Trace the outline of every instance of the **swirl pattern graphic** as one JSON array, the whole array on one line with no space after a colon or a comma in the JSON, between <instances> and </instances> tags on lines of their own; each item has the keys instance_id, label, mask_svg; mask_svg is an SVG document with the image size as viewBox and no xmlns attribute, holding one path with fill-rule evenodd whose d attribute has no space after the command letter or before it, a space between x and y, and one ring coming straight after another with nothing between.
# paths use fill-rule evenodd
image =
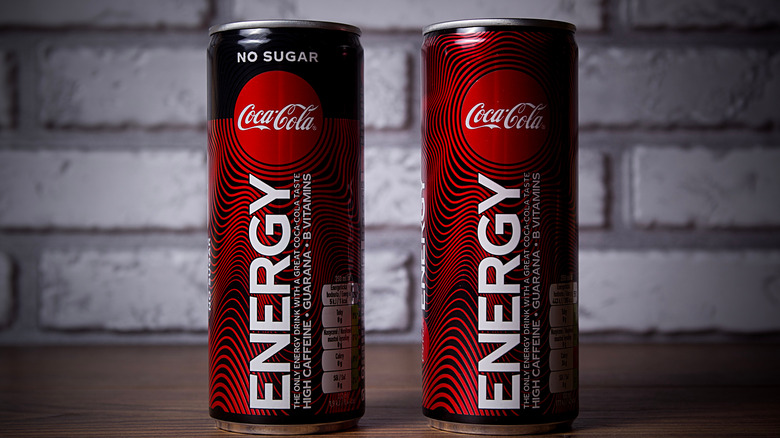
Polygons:
<instances>
[{"instance_id":1,"label":"swirl pattern graphic","mask_svg":"<svg viewBox=\"0 0 780 438\"><path fill-rule=\"evenodd\" d=\"M576 68L577 50L570 33L540 29L478 29L466 31L440 31L428 34L423 45L423 163L424 241L423 408L427 416L447 421L498 424L550 422L576 414L576 390L554 394L549 387L551 336L549 289L556 283L576 283L578 250L576 201L577 133ZM529 79L545 101L544 110L536 145L524 140L511 144L506 154L485 153L476 143L464 120L466 100L473 99L477 83L497 71ZM538 369L540 388L533 388L523 372L480 372L479 363L502 345L496 342L480 342L478 297L485 299L486 318L491 321L514 321L518 315L535 314L534 322L539 324L538 338L523 335L519 344L495 360L496 368ZM481 218L488 219L488 242L495 247L508 247L515 229L498 232L495 226L498 214L518 216L524 238L512 252L501 256L502 265L517 257L518 267L505 274L504 283L518 286L518 293L480 294L479 264L491 255L479 240L478 229ZM520 374L523 384L520 406L514 409L480 408L480 375L487 380L487 398L508 400L514 398L512 374ZM478 182L480 176L518 194L480 213L479 205L496 193ZM487 87L494 95L484 96L485 108L501 99L502 94L523 93L522 84L508 83ZM498 129L484 127L480 132L488 145ZM485 281L490 284L498 282L496 269L487 269ZM530 359L528 345L537 341L537 360ZM495 121L509 112L485 113ZM512 309L519 301L523 309Z\"/></svg>"},{"instance_id":2,"label":"swirl pattern graphic","mask_svg":"<svg viewBox=\"0 0 780 438\"><path fill-rule=\"evenodd\" d=\"M352 304L362 308L362 247L363 243L362 178L362 140L358 120L326 119L320 137L311 154L287 165L267 165L252 158L237 142L234 119L209 121L209 172L210 312L209 317L210 409L240 422L254 422L261 415L264 423L286 423L312 416L318 422L336 421L348 413L363 409L363 386L362 375L350 392L326 395L323 386L323 303L321 297L323 286L338 277L356 284L358 293L352 295ZM301 259L300 269L286 269L276 276L276 284L288 284L310 299L311 306L304 308L305 298L298 300L291 298L291 312L310 324L308 343L310 361L303 366L311 368L310 410L251 409L248 401L250 364L268 345L253 343L249 340L249 273L251 262L258 256L249 239L250 204L264 194L248 183L250 173L276 189L291 191L290 199L265 205L259 215L276 214L290 218L293 238L288 246L271 261L277 263L289 256L292 268ZM292 342L267 362L301 363L302 346ZM280 294L257 295L259 312L269 304L274 310L273 321L282 321ZM283 398L280 373L258 373L259 384L273 383L275 400ZM268 236L261 232L256 237L267 247L280 241L282 230ZM363 339L362 311L354 338ZM362 339L357 350L360 370L363 366ZM304 212L304 202L310 202L310 213ZM312 234L304 241L300 237L304 231ZM310 278L310 284L303 284L304 277ZM265 280L261 269L259 281Z\"/></svg>"}]
</instances>

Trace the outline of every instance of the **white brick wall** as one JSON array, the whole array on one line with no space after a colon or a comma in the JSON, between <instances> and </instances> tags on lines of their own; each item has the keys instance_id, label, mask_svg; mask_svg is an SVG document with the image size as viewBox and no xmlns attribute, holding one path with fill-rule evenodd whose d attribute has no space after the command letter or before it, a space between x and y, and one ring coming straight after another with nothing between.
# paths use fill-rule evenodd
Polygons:
<instances>
[{"instance_id":1,"label":"white brick wall","mask_svg":"<svg viewBox=\"0 0 780 438\"><path fill-rule=\"evenodd\" d=\"M203 330L207 322L207 311L203 304L207 302L207 260L205 251L159 250L143 250L122 252L63 252L47 251L42 256L40 264L40 322L44 328L64 330L105 330L128 331L157 330Z\"/></svg>"},{"instance_id":2,"label":"white brick wall","mask_svg":"<svg viewBox=\"0 0 780 438\"><path fill-rule=\"evenodd\" d=\"M780 98L780 55L762 50L745 50L684 47L681 43L680 48L670 49L621 48L583 49L580 53L580 123L586 126L642 127L717 127L723 125L747 126L754 128L780 123L780 113L771 110Z\"/></svg>"},{"instance_id":3,"label":"white brick wall","mask_svg":"<svg viewBox=\"0 0 780 438\"><path fill-rule=\"evenodd\" d=\"M421 206L420 202L421 186L420 148L402 148L381 146L365 149L365 226L407 226L420 227Z\"/></svg>"},{"instance_id":4,"label":"white brick wall","mask_svg":"<svg viewBox=\"0 0 780 438\"><path fill-rule=\"evenodd\" d=\"M232 12L232 17L245 17L240 19L256 19L248 17L312 19L343 22L355 25L365 29L382 30L405 30L410 29L418 31L424 26L436 22L468 18L501 17L544 18L575 22L580 30L593 30L602 28L602 13L600 0L477 0L397 0L390 3L382 0L361 0L358 4L349 0L295 0L268 2L260 2L249 0L235 0L235 7Z\"/></svg>"},{"instance_id":5,"label":"white brick wall","mask_svg":"<svg viewBox=\"0 0 780 438\"><path fill-rule=\"evenodd\" d=\"M421 186L420 148L370 147L365 152L365 210L367 226L420 226L420 206L419 201ZM581 226L596 228L605 226L607 221L606 214L607 195L606 176L604 157L598 153L587 151L581 151L579 157L579 220Z\"/></svg>"},{"instance_id":6,"label":"white brick wall","mask_svg":"<svg viewBox=\"0 0 780 438\"><path fill-rule=\"evenodd\" d=\"M0 329L1 329L10 325L13 317L14 298L13 285L13 271L11 261L6 254L0 252Z\"/></svg>"},{"instance_id":7,"label":"white brick wall","mask_svg":"<svg viewBox=\"0 0 780 438\"><path fill-rule=\"evenodd\" d=\"M409 105L409 80L411 76L409 59L409 55L405 50L396 48L374 48L370 46L364 49L364 89L365 123L366 127L380 129L404 127L408 121Z\"/></svg>"},{"instance_id":8,"label":"white brick wall","mask_svg":"<svg viewBox=\"0 0 780 438\"><path fill-rule=\"evenodd\" d=\"M723 151L710 151L702 148L688 149L649 147L639 147L634 154L633 160L634 220L641 225L723 227L780 226L780 150L775 149L753 148Z\"/></svg>"},{"instance_id":9,"label":"white brick wall","mask_svg":"<svg viewBox=\"0 0 780 438\"><path fill-rule=\"evenodd\" d=\"M8 53L0 50L0 130L1 130L11 127L12 121L13 91L11 87L11 77L10 73L11 69L11 64L9 58Z\"/></svg>"},{"instance_id":10,"label":"white brick wall","mask_svg":"<svg viewBox=\"0 0 780 438\"><path fill-rule=\"evenodd\" d=\"M206 174L205 155L204 151L180 152L156 152L42 151L36 152L0 151L0 173L4 180L0 187L0 227L18 228L117 229L160 228L178 230L204 227L206 222Z\"/></svg>"},{"instance_id":11,"label":"white brick wall","mask_svg":"<svg viewBox=\"0 0 780 438\"><path fill-rule=\"evenodd\" d=\"M137 0L32 0L0 2L0 227L0 344L75 342L205 342L206 112L206 50L208 26L238 20L281 18L334 20L361 26L365 51L365 125L366 313L369 342L418 342L421 326L419 305L420 125L420 48L422 27L441 20L495 16L549 18L574 22L578 26L580 147L578 212L580 221L582 333L681 334L780 333L778 313L780 265L780 123L780 10L773 0L397 0Z\"/></svg>"},{"instance_id":12,"label":"white brick wall","mask_svg":"<svg viewBox=\"0 0 780 438\"><path fill-rule=\"evenodd\" d=\"M195 126L205 122L205 93L201 90L205 83L206 67L203 49L149 49L141 48L114 50L80 47L76 48L53 48L45 52L42 62L43 76L41 86L41 98L43 102L42 122L53 127L104 128L141 127L148 128L186 126ZM372 49L368 47L365 53L365 123L368 128L400 128L407 124L409 110L409 57L404 49L382 48Z\"/></svg>"},{"instance_id":13,"label":"white brick wall","mask_svg":"<svg viewBox=\"0 0 780 438\"><path fill-rule=\"evenodd\" d=\"M675 28L679 29L733 27L738 28L759 28L769 26L778 26L780 22L780 12L776 0L754 0L750 1L736 0L631 0L629 4L631 21L637 28Z\"/></svg>"},{"instance_id":14,"label":"white brick wall","mask_svg":"<svg viewBox=\"0 0 780 438\"><path fill-rule=\"evenodd\" d=\"M584 332L615 330L641 332L680 332L719 330L748 333L776 331L780 329L780 251L761 252L645 251L610 251L604 252L582 251L580 261L580 327Z\"/></svg>"},{"instance_id":15,"label":"white brick wall","mask_svg":"<svg viewBox=\"0 0 780 438\"><path fill-rule=\"evenodd\" d=\"M385 251L370 251L366 254L365 275L366 288L365 295L365 319L367 331L397 331L409 329L411 312L409 308L410 294L410 266L411 256L408 252L387 250Z\"/></svg>"},{"instance_id":16,"label":"white brick wall","mask_svg":"<svg viewBox=\"0 0 780 438\"><path fill-rule=\"evenodd\" d=\"M55 47L45 51L41 61L42 76L40 94L42 105L42 122L53 127L103 128L107 127L118 128L129 126L151 128L170 126L194 126L205 123L206 111L206 96L204 90L206 79L206 61L204 48L156 48L102 49L86 47L69 48Z\"/></svg>"},{"instance_id":17,"label":"white brick wall","mask_svg":"<svg viewBox=\"0 0 780 438\"><path fill-rule=\"evenodd\" d=\"M605 160L603 155L595 152L580 150L578 158L578 200L579 226L584 227L591 227L595 228L607 226L607 188Z\"/></svg>"},{"instance_id":18,"label":"white brick wall","mask_svg":"<svg viewBox=\"0 0 780 438\"><path fill-rule=\"evenodd\" d=\"M207 254L201 250L147 248L121 251L71 250L55 250L43 252L40 263L40 324L48 330L108 330L124 332L181 330L186 331L205 331L207 327ZM409 268L410 254L405 252L381 250L367 252L365 278L365 314L367 331L379 331L406 330L409 325L410 312L408 306L410 287ZM10 279L10 263L0 253L0 280L6 279L8 288L0 281L0 314L11 305Z\"/></svg>"},{"instance_id":19,"label":"white brick wall","mask_svg":"<svg viewBox=\"0 0 780 438\"><path fill-rule=\"evenodd\" d=\"M206 0L72 0L62 1L40 0L27 0L23 1L5 1L0 3L0 25L47 27L75 26L84 27L143 27L172 26L193 27L203 23L208 7Z\"/></svg>"}]
</instances>

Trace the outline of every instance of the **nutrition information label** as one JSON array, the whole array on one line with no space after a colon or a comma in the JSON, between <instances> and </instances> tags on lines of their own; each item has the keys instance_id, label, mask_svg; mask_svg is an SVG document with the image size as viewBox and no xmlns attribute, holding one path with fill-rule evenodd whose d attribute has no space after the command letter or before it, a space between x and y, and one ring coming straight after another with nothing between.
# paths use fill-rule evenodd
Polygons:
<instances>
[{"instance_id":1,"label":"nutrition information label","mask_svg":"<svg viewBox=\"0 0 780 438\"><path fill-rule=\"evenodd\" d=\"M549 341L551 350L550 355L550 393L558 393L573 391L578 387L578 377L575 367L574 347L578 345L577 307L578 299L578 283L573 281L554 284L550 286L550 321L551 329Z\"/></svg>"},{"instance_id":2,"label":"nutrition information label","mask_svg":"<svg viewBox=\"0 0 780 438\"><path fill-rule=\"evenodd\" d=\"M359 387L361 371L360 366L360 316L360 308L356 298L359 294L359 285L355 283L341 283L323 285L322 294L323 308L322 312L323 330L322 342L323 350L322 362L323 370L322 388L324 393L336 393L350 391Z\"/></svg>"}]
</instances>

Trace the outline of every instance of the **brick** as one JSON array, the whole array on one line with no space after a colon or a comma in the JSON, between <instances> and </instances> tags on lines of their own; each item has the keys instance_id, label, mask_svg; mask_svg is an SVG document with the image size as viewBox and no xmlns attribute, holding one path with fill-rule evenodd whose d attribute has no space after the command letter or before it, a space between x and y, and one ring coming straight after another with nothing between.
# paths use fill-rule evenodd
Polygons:
<instances>
[{"instance_id":1,"label":"brick","mask_svg":"<svg viewBox=\"0 0 780 438\"><path fill-rule=\"evenodd\" d=\"M630 21L634 27L642 29L720 29L724 28L745 29L752 29L770 27L777 27L780 23L780 10L777 6L776 0L753 0L749 1L739 0L634 0L629 3Z\"/></svg>"},{"instance_id":2,"label":"brick","mask_svg":"<svg viewBox=\"0 0 780 438\"><path fill-rule=\"evenodd\" d=\"M364 66L365 70L364 85L365 125L369 128L402 128L407 124L409 111L410 73L410 57L404 50L389 48L373 48L367 47L365 51Z\"/></svg>"},{"instance_id":3,"label":"brick","mask_svg":"<svg viewBox=\"0 0 780 438\"><path fill-rule=\"evenodd\" d=\"M165 152L41 151L37 152L1 151L0 156L0 173L3 177L3 183L0 187L0 227L37 229L56 227L72 229L132 229L147 228L182 229L205 228L206 210L206 169L204 153L187 151Z\"/></svg>"},{"instance_id":4,"label":"brick","mask_svg":"<svg viewBox=\"0 0 780 438\"><path fill-rule=\"evenodd\" d=\"M208 0L136 0L131 2L123 0L27 0L20 2L0 2L0 26L51 27L87 27L92 28L115 27L141 27L145 28L165 26L182 27L195 27L203 24L209 9Z\"/></svg>"},{"instance_id":5,"label":"brick","mask_svg":"<svg viewBox=\"0 0 780 438\"><path fill-rule=\"evenodd\" d=\"M43 254L40 265L41 286L39 319L44 328L57 330L168 331L172 330L199 331L206 329L207 282L205 275L205 253L201 251L143 249L128 251L48 251ZM408 328L410 318L409 303L410 278L407 266L410 259L409 253L382 250L367 252L365 303L366 330L373 332L403 330Z\"/></svg>"},{"instance_id":6,"label":"brick","mask_svg":"<svg viewBox=\"0 0 780 438\"><path fill-rule=\"evenodd\" d=\"M207 261L205 251L177 249L144 249L142 250L102 252L96 251L48 251L43 253L40 263L39 321L43 328L57 330L167 331L204 331L207 327L208 284L205 273Z\"/></svg>"},{"instance_id":7,"label":"brick","mask_svg":"<svg viewBox=\"0 0 780 438\"><path fill-rule=\"evenodd\" d=\"M11 85L11 72L12 66L7 52L0 51L0 131L12 127L13 121L14 91Z\"/></svg>"},{"instance_id":8,"label":"brick","mask_svg":"<svg viewBox=\"0 0 780 438\"><path fill-rule=\"evenodd\" d=\"M365 150L365 222L367 226L420 226L421 206L421 183L420 152L419 148L412 149L391 147L370 147Z\"/></svg>"},{"instance_id":9,"label":"brick","mask_svg":"<svg viewBox=\"0 0 780 438\"><path fill-rule=\"evenodd\" d=\"M753 101L750 107L751 111L744 116L749 117L753 116L757 118L759 122L769 114L774 115L774 118L769 118L772 123L777 126L779 118L777 108L778 97L780 97L780 54L774 54L768 61L757 68L757 73L762 76L761 85L754 93L746 96Z\"/></svg>"},{"instance_id":10,"label":"brick","mask_svg":"<svg viewBox=\"0 0 780 438\"><path fill-rule=\"evenodd\" d=\"M638 147L633 156L633 189L634 195L633 218L636 223L643 226L659 225L668 226L733 227L780 226L780 204L777 199L780 192L780 150L755 148L713 151L702 148L687 149Z\"/></svg>"},{"instance_id":11,"label":"brick","mask_svg":"<svg viewBox=\"0 0 780 438\"><path fill-rule=\"evenodd\" d=\"M579 181L578 202L579 225L585 227L601 228L607 225L607 198L608 194L607 187L605 158L602 153L580 150L578 160Z\"/></svg>"},{"instance_id":12,"label":"brick","mask_svg":"<svg viewBox=\"0 0 780 438\"><path fill-rule=\"evenodd\" d=\"M135 127L146 128L202 126L205 122L206 110L206 95L203 91L206 83L206 58L202 49L179 48L173 49L161 48L99 49L86 47L66 48L58 47L46 51L42 59L40 93L42 122L51 128L114 128Z\"/></svg>"},{"instance_id":13,"label":"brick","mask_svg":"<svg viewBox=\"0 0 780 438\"><path fill-rule=\"evenodd\" d=\"M365 294L365 314L366 330L370 332L398 331L408 329L410 321L410 275L408 265L412 257L409 253L389 250L366 251L365 276L366 287Z\"/></svg>"},{"instance_id":14,"label":"brick","mask_svg":"<svg viewBox=\"0 0 780 438\"><path fill-rule=\"evenodd\" d=\"M4 253L0 253L0 328L6 327L10 325L13 318L14 301L13 284L13 273L12 264L8 256Z\"/></svg>"},{"instance_id":15,"label":"brick","mask_svg":"<svg viewBox=\"0 0 780 438\"><path fill-rule=\"evenodd\" d=\"M580 99L580 122L582 126L629 127L637 126L652 127L707 127L740 126L759 128L780 122L780 117L774 106L780 97L780 55L759 50L705 49L642 49L610 48L581 51L579 83Z\"/></svg>"},{"instance_id":16,"label":"brick","mask_svg":"<svg viewBox=\"0 0 780 438\"><path fill-rule=\"evenodd\" d=\"M365 152L365 167L366 171L365 190L365 213L367 226L420 226L421 167L419 149L414 149L391 147L368 147ZM598 228L606 226L607 202L606 168L604 156L600 153L589 151L580 151L579 160L579 222L581 226Z\"/></svg>"},{"instance_id":17,"label":"brick","mask_svg":"<svg viewBox=\"0 0 780 438\"><path fill-rule=\"evenodd\" d=\"M235 0L232 16L237 17L265 17L270 16L283 18L306 19L313 17L324 20L342 22L359 26L364 30L412 30L419 31L424 26L437 22L467 18L490 17L513 17L554 19L572 22L581 30L600 30L603 26L602 2L598 0L494 0L490 1L450 0L400 0L389 2L378 0L361 0L359 8L352 0L298 0L263 2L248 0Z\"/></svg>"},{"instance_id":18,"label":"brick","mask_svg":"<svg viewBox=\"0 0 780 438\"><path fill-rule=\"evenodd\" d=\"M618 331L666 333L716 331L744 333L780 330L780 252L773 251L721 252L681 251L659 252L609 251L605 252L583 251L580 256L580 327L583 332Z\"/></svg>"}]
</instances>

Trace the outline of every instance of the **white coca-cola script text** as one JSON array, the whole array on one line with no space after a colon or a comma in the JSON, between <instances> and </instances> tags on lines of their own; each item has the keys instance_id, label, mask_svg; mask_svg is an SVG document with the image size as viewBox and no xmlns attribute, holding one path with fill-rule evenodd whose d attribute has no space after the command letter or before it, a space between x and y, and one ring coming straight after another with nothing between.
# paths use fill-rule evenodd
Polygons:
<instances>
[{"instance_id":1,"label":"white coca-cola script text","mask_svg":"<svg viewBox=\"0 0 780 438\"><path fill-rule=\"evenodd\" d=\"M471 108L467 115L465 122L466 128L471 130L483 128L496 129L545 129L542 111L547 108L547 104L518 103L514 107L506 109L485 109L485 103L478 103Z\"/></svg>"},{"instance_id":2,"label":"white coca-cola script text","mask_svg":"<svg viewBox=\"0 0 780 438\"><path fill-rule=\"evenodd\" d=\"M289 104L278 110L255 110L255 104L248 104L241 112L238 118L237 124L238 130L245 131L251 129L270 130L303 131L307 131L315 129L313 112L319 108L319 106L313 105Z\"/></svg>"}]
</instances>

